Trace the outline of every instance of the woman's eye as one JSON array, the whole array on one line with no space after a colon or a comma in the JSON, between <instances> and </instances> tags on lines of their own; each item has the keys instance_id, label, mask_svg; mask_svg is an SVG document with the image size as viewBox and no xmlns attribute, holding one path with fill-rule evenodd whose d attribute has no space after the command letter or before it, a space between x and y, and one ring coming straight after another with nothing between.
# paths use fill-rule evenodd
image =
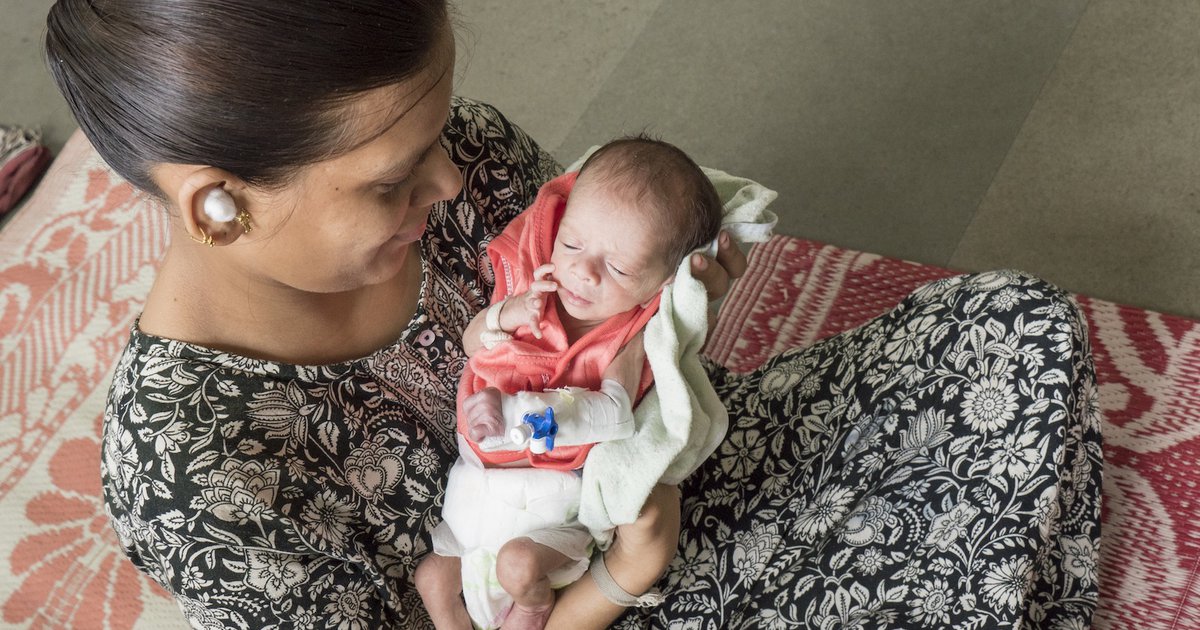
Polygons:
<instances>
[{"instance_id":1,"label":"woman's eye","mask_svg":"<svg viewBox=\"0 0 1200 630\"><path fill-rule=\"evenodd\" d=\"M388 196L395 192L404 182L395 182L397 183L381 184L376 187L378 193L383 196Z\"/></svg>"},{"instance_id":2,"label":"woman's eye","mask_svg":"<svg viewBox=\"0 0 1200 630\"><path fill-rule=\"evenodd\" d=\"M440 145L436 142L422 153L414 164L411 171L400 180L395 182L385 183L376 185L376 191L382 196L390 196L407 183L413 172L425 163L434 150L440 149Z\"/></svg>"}]
</instances>

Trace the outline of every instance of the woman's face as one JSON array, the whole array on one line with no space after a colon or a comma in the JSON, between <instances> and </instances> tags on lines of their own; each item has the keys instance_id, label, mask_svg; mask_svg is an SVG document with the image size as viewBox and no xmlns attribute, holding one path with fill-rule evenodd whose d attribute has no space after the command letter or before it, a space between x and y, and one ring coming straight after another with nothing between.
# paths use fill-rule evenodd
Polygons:
<instances>
[{"instance_id":1,"label":"woman's face","mask_svg":"<svg viewBox=\"0 0 1200 630\"><path fill-rule=\"evenodd\" d=\"M249 209L255 225L245 248L234 247L247 273L262 274L263 280L306 292L327 293L347 291L390 280L407 264L415 264L414 247L422 236L433 204L456 197L462 186L461 175L438 141L449 113L454 57L451 37L448 54L442 54L424 72L401 84L374 89L346 103L343 116L347 137L362 144L346 154L303 168L291 182L278 191L256 191Z\"/></svg>"}]
</instances>

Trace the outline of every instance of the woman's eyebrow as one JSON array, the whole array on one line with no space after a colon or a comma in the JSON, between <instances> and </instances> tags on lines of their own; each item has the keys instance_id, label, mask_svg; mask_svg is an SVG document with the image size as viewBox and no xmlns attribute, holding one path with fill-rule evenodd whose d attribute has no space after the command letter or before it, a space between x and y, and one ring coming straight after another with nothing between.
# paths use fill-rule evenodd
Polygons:
<instances>
[{"instance_id":1,"label":"woman's eyebrow","mask_svg":"<svg viewBox=\"0 0 1200 630\"><path fill-rule=\"evenodd\" d=\"M422 157L426 155L438 141L436 137L433 142L422 150L414 155L409 157L398 163L395 163L369 176L369 181L374 182L381 181L394 178L407 173L412 170Z\"/></svg>"}]
</instances>

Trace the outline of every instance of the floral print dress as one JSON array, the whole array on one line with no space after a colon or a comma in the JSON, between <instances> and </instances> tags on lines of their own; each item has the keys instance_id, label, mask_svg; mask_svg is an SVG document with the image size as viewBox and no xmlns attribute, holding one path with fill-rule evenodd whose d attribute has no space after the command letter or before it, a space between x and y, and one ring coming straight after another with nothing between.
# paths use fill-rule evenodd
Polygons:
<instances>
[{"instance_id":1,"label":"floral print dress","mask_svg":"<svg viewBox=\"0 0 1200 630\"><path fill-rule=\"evenodd\" d=\"M628 612L616 627L684 630L807 628L1041 628L1067 630L1089 629L1096 602L1102 460L1099 407L1084 318L1067 295L1043 281L1015 272L991 272L940 280L917 290L894 310L856 329L774 358L750 374L731 374L714 365L709 370L730 412L731 428L719 450L683 484L683 526L678 554L660 585L669 598L660 608Z\"/></svg>"},{"instance_id":2,"label":"floral print dress","mask_svg":"<svg viewBox=\"0 0 1200 630\"><path fill-rule=\"evenodd\" d=\"M852 331L776 358L749 375L709 369L730 411L731 431L715 455L684 484L683 528L677 557L659 584L668 600L659 607L628 612L615 627L668 629L902 627L1087 627L1096 597L1100 456L1098 412L1083 319L1062 291L1014 272L952 278L921 289L891 313ZM487 303L493 285L482 249L560 168L524 134L490 106L455 98L442 143L465 177L461 196L434 209L422 245L422 285L417 312L397 342L359 360L315 367L260 361L144 334L135 326L115 372L104 419L102 473L106 508L127 556L173 594L191 625L198 628L431 628L412 582L413 569L429 550L429 532L438 522L445 477L456 456L454 395L466 358L460 340L467 321Z\"/></svg>"}]
</instances>

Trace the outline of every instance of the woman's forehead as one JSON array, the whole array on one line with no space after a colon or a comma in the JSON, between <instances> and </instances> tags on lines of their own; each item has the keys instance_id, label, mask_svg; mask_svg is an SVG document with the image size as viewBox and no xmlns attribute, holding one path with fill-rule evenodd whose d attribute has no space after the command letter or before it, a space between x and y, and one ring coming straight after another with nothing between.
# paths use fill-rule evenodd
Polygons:
<instances>
[{"instance_id":1,"label":"woman's forehead","mask_svg":"<svg viewBox=\"0 0 1200 630\"><path fill-rule=\"evenodd\" d=\"M333 118L341 128L339 146L350 148L345 154L368 153L373 146L394 131L402 129L410 135L422 132L430 117L437 118L438 132L449 110L449 88L453 81L455 54L453 37L448 33L424 70L406 80L372 89L346 98L333 114Z\"/></svg>"},{"instance_id":2,"label":"woman's forehead","mask_svg":"<svg viewBox=\"0 0 1200 630\"><path fill-rule=\"evenodd\" d=\"M375 89L358 97L356 102L345 110L346 134L358 141L351 150L334 157L326 163L327 167L353 174L355 178L383 177L390 170L402 170L405 162L414 161L441 133L449 113L450 89L452 70L447 69L445 74L422 82L417 80Z\"/></svg>"},{"instance_id":3,"label":"woman's forehead","mask_svg":"<svg viewBox=\"0 0 1200 630\"><path fill-rule=\"evenodd\" d=\"M446 75L423 72L419 75L403 82L379 87L349 98L336 114L343 126L342 135L356 150L383 136L395 127L404 125L414 112L438 97L438 86ZM452 73L452 69L446 68L446 74Z\"/></svg>"}]
</instances>

